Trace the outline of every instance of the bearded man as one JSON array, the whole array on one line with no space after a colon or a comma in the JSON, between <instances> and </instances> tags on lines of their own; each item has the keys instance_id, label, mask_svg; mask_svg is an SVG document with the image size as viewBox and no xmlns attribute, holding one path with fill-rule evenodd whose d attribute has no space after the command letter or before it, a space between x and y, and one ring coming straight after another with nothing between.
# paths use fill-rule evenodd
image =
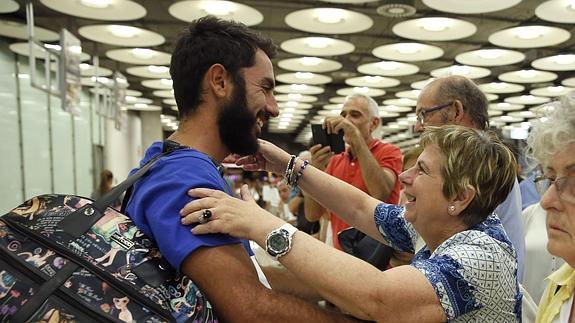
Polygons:
<instances>
[{"instance_id":1,"label":"bearded man","mask_svg":"<svg viewBox=\"0 0 575 323\"><path fill-rule=\"evenodd\" d=\"M194 236L187 227L180 223L180 209L192 199L186 194L190 189L200 187L216 189L231 194L231 189L222 176L221 161L231 153L242 155L254 154L258 148L257 138L265 121L271 116L277 116L279 111L273 92L275 84L271 60L276 50L271 40L249 29L245 25L206 16L194 22L179 39L172 55L170 71L180 118L179 128L165 142L155 142L147 149L141 165L166 149L174 151L161 159L136 185L126 211L142 231L155 239L163 256L178 270L192 279L207 296L219 320L226 322L284 322L296 319L313 322L329 322L347 319L340 314L329 313L314 305L290 295L272 290L257 263L247 241L220 234Z\"/></svg>"}]
</instances>

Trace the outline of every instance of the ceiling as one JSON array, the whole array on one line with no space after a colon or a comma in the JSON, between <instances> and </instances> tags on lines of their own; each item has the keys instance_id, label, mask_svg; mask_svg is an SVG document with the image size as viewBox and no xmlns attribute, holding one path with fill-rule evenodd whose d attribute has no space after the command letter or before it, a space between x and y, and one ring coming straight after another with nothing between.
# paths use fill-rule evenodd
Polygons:
<instances>
[{"instance_id":1,"label":"ceiling","mask_svg":"<svg viewBox=\"0 0 575 323\"><path fill-rule=\"evenodd\" d=\"M574 50L575 38L571 36L575 30L575 0L415 0L346 0L319 1L312 0L268 1L248 0L235 2L251 7L244 18L253 28L270 36L280 47L279 54L273 60L278 85L285 85L276 92L282 101L284 118L269 125L263 136L275 141L307 143L309 139L309 122L319 122L324 115L338 114L338 98L350 94L342 88L354 88L345 81L356 86L369 81L379 87L355 89L368 92L380 104L384 138L404 148L414 142L409 128L415 123L414 104L405 98L416 98L414 87L419 87L433 75L477 73L476 83L484 84L484 91L494 94L491 113L494 127L527 128L534 103L548 100L567 89L558 86L575 87L575 61ZM202 14L199 9L190 9L190 2L177 5L172 0L140 0L124 11L116 9L106 21L104 15L93 15L94 9L83 12L79 0L33 0L35 25L57 32L64 27L81 39L84 53L99 57L100 66L121 72L128 77L129 88L142 93L140 108L145 104L160 106L164 116L178 116L170 101L170 84L167 73L160 69L152 76L144 64L130 64L107 52L113 50L121 56L119 49L139 47L170 53L180 32L187 23L181 20ZM352 49L344 48L340 55L324 54L320 51L300 55L292 52L306 41L292 40L304 37L327 37L341 41ZM105 34L91 34L92 27L84 26L104 24L124 25L144 29L152 38L113 40ZM326 71L315 75L303 73L283 60L293 58L291 65L303 56L315 56L330 60ZM0 20L25 22L25 0L2 0ZM402 55L387 52L380 46L414 42L432 46L431 58L420 60L413 50L405 50ZM293 89L294 82L317 86L321 92L308 99L313 102L287 103L282 100L297 100L301 98L278 92L284 88ZM415 13L407 17L387 17L378 13L378 7L391 3L410 3L414 3ZM409 20L432 17L455 18L444 39L434 22L425 20L419 25ZM508 60L494 57L503 53L485 52L486 61L478 61L475 54L457 55L479 49L511 49L513 56ZM536 25L541 31L533 36L517 37L517 31L496 33L511 28ZM330 11L323 19L317 18L314 8L346 9L350 11ZM0 25L0 34L14 42L24 41L5 34ZM309 64L299 65L311 72L313 60L307 59ZM515 84L509 86L510 92L503 88L502 81ZM135 29L124 28L123 32L132 33L141 32ZM127 1L109 0L116 6ZM167 65L164 58L153 65ZM467 65L435 71L442 68L463 64ZM225 4L215 8L221 11L226 9ZM489 12L507 5L512 7ZM551 32L558 32L557 39Z\"/></svg>"}]
</instances>

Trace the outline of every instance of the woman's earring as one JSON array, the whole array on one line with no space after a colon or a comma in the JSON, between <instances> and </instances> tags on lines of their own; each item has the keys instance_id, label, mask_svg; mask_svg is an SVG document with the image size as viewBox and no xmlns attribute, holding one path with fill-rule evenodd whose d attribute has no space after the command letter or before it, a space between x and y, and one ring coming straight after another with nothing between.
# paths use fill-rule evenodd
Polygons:
<instances>
[{"instance_id":1,"label":"woman's earring","mask_svg":"<svg viewBox=\"0 0 575 323\"><path fill-rule=\"evenodd\" d=\"M456 209L454 205L450 205L448 209L449 213L452 215L454 213Z\"/></svg>"}]
</instances>

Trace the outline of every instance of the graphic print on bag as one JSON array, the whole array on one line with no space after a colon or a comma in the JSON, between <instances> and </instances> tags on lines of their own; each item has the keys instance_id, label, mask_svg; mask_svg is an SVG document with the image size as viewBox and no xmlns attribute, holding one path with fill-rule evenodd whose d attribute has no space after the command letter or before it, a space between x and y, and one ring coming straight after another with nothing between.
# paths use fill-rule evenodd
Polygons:
<instances>
[{"instance_id":1,"label":"graphic print on bag","mask_svg":"<svg viewBox=\"0 0 575 323\"><path fill-rule=\"evenodd\" d=\"M84 234L75 239L62 230L57 223L93 201L88 198L66 195L41 195L31 199L0 218L0 309L0 322L7 321L23 306L46 281L53 277L71 260L80 265L32 316L32 321L45 321L56 319L61 322L107 320L122 322L218 322L211 305L201 290L187 277L176 273L162 257L154 241L139 231L130 218L111 208L107 208L103 216Z\"/></svg>"}]
</instances>

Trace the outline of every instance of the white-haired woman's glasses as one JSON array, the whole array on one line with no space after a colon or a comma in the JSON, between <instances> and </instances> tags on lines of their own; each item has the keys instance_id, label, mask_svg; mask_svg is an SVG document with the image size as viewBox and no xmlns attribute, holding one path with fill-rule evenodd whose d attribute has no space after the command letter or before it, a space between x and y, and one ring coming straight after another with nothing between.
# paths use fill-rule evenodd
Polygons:
<instances>
[{"instance_id":1,"label":"white-haired woman's glasses","mask_svg":"<svg viewBox=\"0 0 575 323\"><path fill-rule=\"evenodd\" d=\"M539 192L542 194L552 185L555 185L557 191L560 199L571 203L575 203L575 176L565 176L557 179L543 175L538 175L534 181Z\"/></svg>"}]
</instances>

